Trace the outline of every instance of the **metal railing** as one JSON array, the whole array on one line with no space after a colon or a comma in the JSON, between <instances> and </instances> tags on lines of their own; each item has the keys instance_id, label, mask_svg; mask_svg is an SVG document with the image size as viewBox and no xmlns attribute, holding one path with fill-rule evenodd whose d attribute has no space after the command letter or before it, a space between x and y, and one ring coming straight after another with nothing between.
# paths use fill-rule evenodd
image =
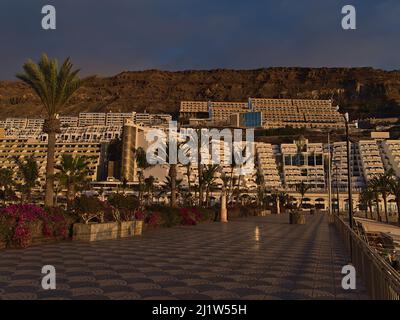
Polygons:
<instances>
[{"instance_id":1,"label":"metal railing","mask_svg":"<svg viewBox=\"0 0 400 320\"><path fill-rule=\"evenodd\" d=\"M370 298L376 300L400 300L400 275L391 267L389 263L376 252L355 232L339 217L335 215L329 217L330 222L333 222L345 244L346 248L350 254L352 263L363 280Z\"/></svg>"}]
</instances>

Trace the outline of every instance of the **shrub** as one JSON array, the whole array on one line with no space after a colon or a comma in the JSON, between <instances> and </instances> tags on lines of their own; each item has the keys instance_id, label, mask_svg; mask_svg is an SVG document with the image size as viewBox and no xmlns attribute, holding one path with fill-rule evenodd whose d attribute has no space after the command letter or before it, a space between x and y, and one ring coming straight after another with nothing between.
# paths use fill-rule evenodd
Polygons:
<instances>
[{"instance_id":1,"label":"shrub","mask_svg":"<svg viewBox=\"0 0 400 320\"><path fill-rule=\"evenodd\" d=\"M139 203L136 197L134 196L126 196L122 194L114 194L110 196L108 201L111 206L116 210L117 210L117 215L119 217L114 219L116 220L129 221L134 220L135 216L135 212L139 207ZM116 217L115 215L114 213L114 217Z\"/></svg>"},{"instance_id":2,"label":"shrub","mask_svg":"<svg viewBox=\"0 0 400 320\"><path fill-rule=\"evenodd\" d=\"M136 220L144 220L145 215L144 214L142 211L139 210L135 212L134 216Z\"/></svg>"},{"instance_id":3,"label":"shrub","mask_svg":"<svg viewBox=\"0 0 400 320\"><path fill-rule=\"evenodd\" d=\"M76 199L74 205L75 211L80 217L86 225L87 224L96 218L99 222L104 222L104 204L96 197L83 195Z\"/></svg>"},{"instance_id":4,"label":"shrub","mask_svg":"<svg viewBox=\"0 0 400 320\"><path fill-rule=\"evenodd\" d=\"M158 212L152 212L151 214L150 212L147 218L147 221L146 221L148 225L152 227L156 227L162 224L161 214Z\"/></svg>"},{"instance_id":5,"label":"shrub","mask_svg":"<svg viewBox=\"0 0 400 320\"><path fill-rule=\"evenodd\" d=\"M182 219L181 222L184 225L195 225L200 222L205 221L206 216L203 211L197 208L181 208L179 213L180 213Z\"/></svg>"},{"instance_id":6,"label":"shrub","mask_svg":"<svg viewBox=\"0 0 400 320\"><path fill-rule=\"evenodd\" d=\"M50 238L63 239L68 236L68 228L67 221L62 212L57 212L52 209L48 211L34 205L29 204L19 205L12 205L1 210L0 213L0 234L1 240L5 242L7 246L26 247L32 243L33 236L40 235Z\"/></svg>"},{"instance_id":7,"label":"shrub","mask_svg":"<svg viewBox=\"0 0 400 320\"><path fill-rule=\"evenodd\" d=\"M171 227L182 224L181 223L181 217L179 214L179 209L165 207L163 211L161 211L163 219L163 226L166 227Z\"/></svg>"}]
</instances>

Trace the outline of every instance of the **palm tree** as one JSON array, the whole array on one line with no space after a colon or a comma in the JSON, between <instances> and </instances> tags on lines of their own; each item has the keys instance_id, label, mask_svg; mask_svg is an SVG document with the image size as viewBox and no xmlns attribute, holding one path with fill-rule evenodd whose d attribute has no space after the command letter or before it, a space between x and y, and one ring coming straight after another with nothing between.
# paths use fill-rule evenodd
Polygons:
<instances>
[{"instance_id":1,"label":"palm tree","mask_svg":"<svg viewBox=\"0 0 400 320\"><path fill-rule=\"evenodd\" d=\"M0 186L3 190L4 191L3 196L4 194L3 202L4 200L4 206L6 203L7 197L12 191L12 189L14 185L13 172L11 169L5 168L0 168Z\"/></svg>"},{"instance_id":2,"label":"palm tree","mask_svg":"<svg viewBox=\"0 0 400 320\"><path fill-rule=\"evenodd\" d=\"M144 180L145 185L145 189L147 193L148 203L150 205L151 205L153 197L153 195L155 184L154 185L155 180L154 176L150 175L149 177Z\"/></svg>"},{"instance_id":3,"label":"palm tree","mask_svg":"<svg viewBox=\"0 0 400 320\"><path fill-rule=\"evenodd\" d=\"M303 200L305 195L312 187L312 186L303 182L296 184L296 190L299 194L300 192L301 198L300 203L298 208L301 208L303 203Z\"/></svg>"},{"instance_id":4,"label":"palm tree","mask_svg":"<svg viewBox=\"0 0 400 320\"><path fill-rule=\"evenodd\" d=\"M210 192L215 185L216 176L215 175L218 171L220 167L219 165L215 164L211 165L207 165L203 171L203 175L202 180L204 184L206 192L206 206L209 206L210 198Z\"/></svg>"},{"instance_id":5,"label":"palm tree","mask_svg":"<svg viewBox=\"0 0 400 320\"><path fill-rule=\"evenodd\" d=\"M46 166L45 205L51 207L54 202L54 173L55 151L56 135L60 130L60 122L58 118L58 114L66 105L72 96L81 86L82 82L78 77L79 70L72 70L73 65L68 57L59 69L57 59L52 60L44 53L37 64L30 60L23 65L23 73L17 74L17 77L32 88L41 101L46 113L46 118L44 130L48 135L47 161Z\"/></svg>"},{"instance_id":6,"label":"palm tree","mask_svg":"<svg viewBox=\"0 0 400 320\"><path fill-rule=\"evenodd\" d=\"M128 179L127 181L126 177L123 177L121 185L123 193L125 196L125 192L128 187Z\"/></svg>"},{"instance_id":7,"label":"palm tree","mask_svg":"<svg viewBox=\"0 0 400 320\"><path fill-rule=\"evenodd\" d=\"M396 204L398 213L398 221L397 223L400 228L400 179L397 177L393 179L392 180L389 187L390 187L390 191L395 197Z\"/></svg>"},{"instance_id":8,"label":"palm tree","mask_svg":"<svg viewBox=\"0 0 400 320\"><path fill-rule=\"evenodd\" d=\"M144 188L143 184L144 178L144 170L151 166L148 162L146 157L146 153L142 147L140 147L135 150L135 158L137 165L140 170L138 174L139 184L139 205L143 207L143 194Z\"/></svg>"},{"instance_id":9,"label":"palm tree","mask_svg":"<svg viewBox=\"0 0 400 320\"><path fill-rule=\"evenodd\" d=\"M265 189L265 178L263 174L258 169L256 173L256 177L255 181L257 185L257 205L258 207L263 204L263 201Z\"/></svg>"},{"instance_id":10,"label":"palm tree","mask_svg":"<svg viewBox=\"0 0 400 320\"><path fill-rule=\"evenodd\" d=\"M190 207L192 204L191 184L191 178L190 180L191 174L191 163L190 161L185 165L186 169L186 173L188 186L188 203Z\"/></svg>"},{"instance_id":11,"label":"palm tree","mask_svg":"<svg viewBox=\"0 0 400 320\"><path fill-rule=\"evenodd\" d=\"M23 184L19 184L18 187L22 194L25 194L26 200L27 202L31 202L32 190L34 187L39 185L38 180L39 175L39 171L37 163L32 156L23 160L21 158L15 157L15 161L18 167L20 176L24 182Z\"/></svg>"},{"instance_id":12,"label":"palm tree","mask_svg":"<svg viewBox=\"0 0 400 320\"><path fill-rule=\"evenodd\" d=\"M389 223L387 207L387 197L389 196L390 190L390 185L393 178L392 179L393 173L390 171L387 172L383 174L380 174L372 178L370 182L371 186L379 193L381 194L384 204L384 211L387 224L388 223ZM379 206L378 204L377 202L377 206Z\"/></svg>"},{"instance_id":13,"label":"palm tree","mask_svg":"<svg viewBox=\"0 0 400 320\"><path fill-rule=\"evenodd\" d=\"M84 157L78 156L73 156L69 154L63 154L59 165L55 165L55 169L59 171L55 175L56 179L59 181L60 185L66 188L67 196L67 207L70 208L75 198L76 188L82 185L88 180L88 176L90 172L89 167L89 163Z\"/></svg>"},{"instance_id":14,"label":"palm tree","mask_svg":"<svg viewBox=\"0 0 400 320\"><path fill-rule=\"evenodd\" d=\"M175 181L172 180L170 175L168 176L167 176L164 182L163 189L165 193L168 192L170 192L171 197L170 206L173 207L173 202L172 204L173 199L172 198L172 194L175 193L175 207L176 205L176 191L181 189L181 184L183 180L181 179L175 179Z\"/></svg>"},{"instance_id":15,"label":"palm tree","mask_svg":"<svg viewBox=\"0 0 400 320\"><path fill-rule=\"evenodd\" d=\"M368 210L369 208L371 220L372 218L373 220L373 211L372 209L373 201L375 197L374 192L372 188L367 186L367 187L362 190L360 194L360 203L364 205L366 207L365 212L365 217L368 218Z\"/></svg>"}]
</instances>

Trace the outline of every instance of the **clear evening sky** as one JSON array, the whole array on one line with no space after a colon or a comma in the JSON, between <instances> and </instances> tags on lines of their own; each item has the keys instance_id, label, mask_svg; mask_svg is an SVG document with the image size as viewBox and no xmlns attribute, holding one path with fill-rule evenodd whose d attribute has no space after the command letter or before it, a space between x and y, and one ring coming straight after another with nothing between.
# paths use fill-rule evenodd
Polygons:
<instances>
[{"instance_id":1,"label":"clear evening sky","mask_svg":"<svg viewBox=\"0 0 400 320\"><path fill-rule=\"evenodd\" d=\"M399 68L400 54L400 0L355 0L351 1L329 0L106 0L0 0L0 7L0 79L14 80L23 62L30 58L37 60L42 52L61 59L70 56L76 66L81 67L84 74L112 75L125 70L159 69L171 70L229 68L238 69L247 69L277 66L334 67L369 66L391 70ZM41 7L47 4L55 5L57 12L57 31L44 31L41 27ZM347 4L355 5L357 12L357 31L344 31L341 27L341 7Z\"/></svg>"}]
</instances>

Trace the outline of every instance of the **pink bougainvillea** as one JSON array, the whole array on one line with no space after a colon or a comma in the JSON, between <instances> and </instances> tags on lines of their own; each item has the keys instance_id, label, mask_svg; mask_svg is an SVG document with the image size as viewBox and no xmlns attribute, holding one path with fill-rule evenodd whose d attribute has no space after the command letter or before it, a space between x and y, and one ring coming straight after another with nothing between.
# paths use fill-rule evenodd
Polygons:
<instances>
[{"instance_id":1,"label":"pink bougainvillea","mask_svg":"<svg viewBox=\"0 0 400 320\"><path fill-rule=\"evenodd\" d=\"M203 216L201 212L196 208L181 208L179 212L181 216L182 219L181 222L183 225L195 225L203 219Z\"/></svg>"},{"instance_id":2,"label":"pink bougainvillea","mask_svg":"<svg viewBox=\"0 0 400 320\"><path fill-rule=\"evenodd\" d=\"M148 225L153 226L153 227L159 225L161 222L161 214L158 212L152 212L154 213L150 213L148 217Z\"/></svg>"},{"instance_id":3,"label":"pink bougainvillea","mask_svg":"<svg viewBox=\"0 0 400 320\"><path fill-rule=\"evenodd\" d=\"M67 235L67 223L65 217L59 212L50 212L50 214L41 208L31 204L20 204L16 205L12 205L0 210L0 235L8 245L14 245L18 247L28 247L32 241L32 232L35 226L41 225L42 235L46 237L59 238L65 238Z\"/></svg>"},{"instance_id":4,"label":"pink bougainvillea","mask_svg":"<svg viewBox=\"0 0 400 320\"><path fill-rule=\"evenodd\" d=\"M143 212L139 210L135 212L135 219L138 220L144 220L144 216L145 216Z\"/></svg>"}]
</instances>

